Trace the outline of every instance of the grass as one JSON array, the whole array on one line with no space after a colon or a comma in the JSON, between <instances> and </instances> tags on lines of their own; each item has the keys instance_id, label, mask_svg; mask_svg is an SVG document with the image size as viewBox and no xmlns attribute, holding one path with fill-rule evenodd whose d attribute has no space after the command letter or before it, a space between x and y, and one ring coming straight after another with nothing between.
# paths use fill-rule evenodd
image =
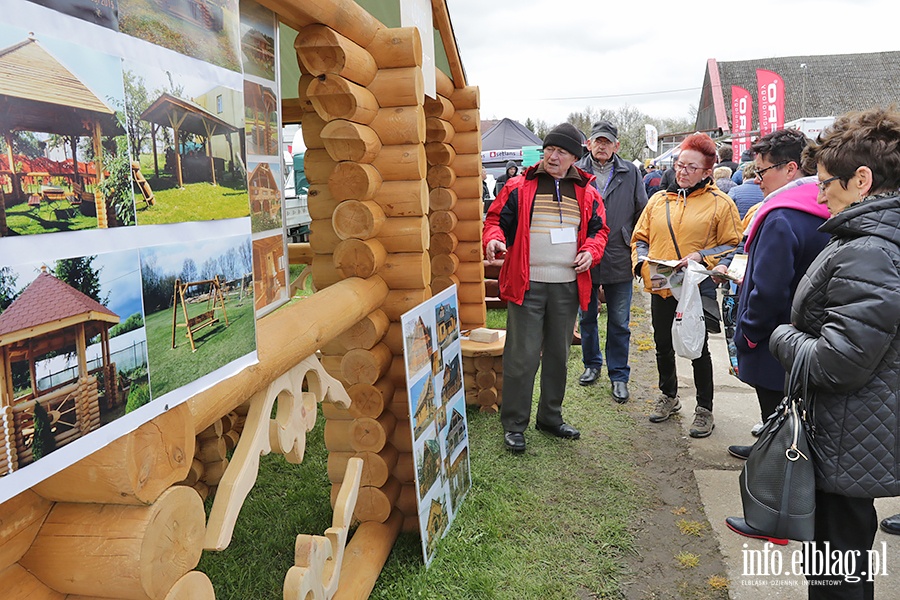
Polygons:
<instances>
[{"instance_id":1,"label":"grass","mask_svg":"<svg viewBox=\"0 0 900 600\"><path fill-rule=\"evenodd\" d=\"M370 597L374 599L566 600L581 596L620 597L619 579L624 576L625 558L634 551L633 513L650 502L645 490L634 481L633 450L633 420L608 399L608 391L578 386L575 381L581 370L580 352L573 347L569 362L569 386L565 403L566 419L582 430L582 439L576 442L563 441L529 430L527 454L516 456L504 451L498 416L468 410L472 487L429 569L424 568L419 534L401 534ZM284 574L292 564L294 537L301 532L321 535L330 524L330 486L327 477L321 413L316 426L308 435L307 454L302 465L289 465L279 456L264 456L260 476L238 519L233 542L224 553L205 552L199 568L210 576L220 600L275 600L281 598ZM494 312L495 323L506 320Z\"/></svg>"},{"instance_id":2,"label":"grass","mask_svg":"<svg viewBox=\"0 0 900 600\"><path fill-rule=\"evenodd\" d=\"M6 211L8 228L21 235L27 235L67 231L97 229L98 221L96 216L90 217L84 215L67 201L60 201L52 204L57 210L51 209L47 204L43 204L38 208L29 207L26 202L12 206L7 207Z\"/></svg>"},{"instance_id":3,"label":"grass","mask_svg":"<svg viewBox=\"0 0 900 600\"><path fill-rule=\"evenodd\" d=\"M239 304L236 296L226 296L226 307L228 322L227 328L220 310L216 312L220 320L217 324L206 327L194 334L196 352L192 352L185 327L179 327L176 332L176 348L172 349L172 312L171 308L147 315L145 322L147 335L151 388L154 398L196 379L255 349L255 324L252 298L246 298ZM187 305L190 317L208 310L206 302ZM184 324L184 317L179 304L177 321Z\"/></svg>"},{"instance_id":4,"label":"grass","mask_svg":"<svg viewBox=\"0 0 900 600\"><path fill-rule=\"evenodd\" d=\"M238 182L230 183L230 179L226 177L224 181L220 181L217 186L205 182L185 184L183 188L174 187L171 182L164 178L150 180L155 198L155 205L147 207L140 194L136 194L137 218L138 225L161 224L243 217L249 216L249 199L245 184Z\"/></svg>"}]
</instances>

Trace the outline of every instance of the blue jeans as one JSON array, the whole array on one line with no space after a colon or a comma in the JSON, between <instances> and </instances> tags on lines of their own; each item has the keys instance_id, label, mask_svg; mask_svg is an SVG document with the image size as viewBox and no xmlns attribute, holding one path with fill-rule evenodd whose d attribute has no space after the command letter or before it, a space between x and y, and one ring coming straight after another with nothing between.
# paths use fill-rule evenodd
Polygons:
<instances>
[{"instance_id":1,"label":"blue jeans","mask_svg":"<svg viewBox=\"0 0 900 600\"><path fill-rule=\"evenodd\" d=\"M607 331L605 349L608 373L611 381L628 382L630 375L630 367L628 363L630 340L630 309L632 300L633 282L629 281L621 283L603 285L607 308ZM598 285L593 285L587 310L582 311L580 323L584 367L600 369L604 360L599 348L598 311Z\"/></svg>"}]
</instances>

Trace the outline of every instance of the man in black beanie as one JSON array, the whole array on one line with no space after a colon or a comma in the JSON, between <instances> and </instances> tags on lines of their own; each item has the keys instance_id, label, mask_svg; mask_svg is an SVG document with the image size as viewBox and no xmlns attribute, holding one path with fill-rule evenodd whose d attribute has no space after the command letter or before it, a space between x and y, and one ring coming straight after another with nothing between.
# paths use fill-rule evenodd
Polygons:
<instances>
[{"instance_id":1,"label":"man in black beanie","mask_svg":"<svg viewBox=\"0 0 900 600\"><path fill-rule=\"evenodd\" d=\"M505 255L499 278L500 297L508 301L507 330L503 361L504 381L501 414L505 446L517 454L526 450L524 434L530 419L534 382L538 366L542 367L541 390L535 425L538 430L565 439L579 439L580 431L562 421L561 407L566 386L568 352L578 307L586 310L591 291L590 267L602 258L609 232L599 192L590 184L594 177L574 167L574 162L582 156L584 136L572 124L564 123L553 128L544 139L542 160L508 181L490 207L484 225L483 242L487 260Z\"/></svg>"}]
</instances>

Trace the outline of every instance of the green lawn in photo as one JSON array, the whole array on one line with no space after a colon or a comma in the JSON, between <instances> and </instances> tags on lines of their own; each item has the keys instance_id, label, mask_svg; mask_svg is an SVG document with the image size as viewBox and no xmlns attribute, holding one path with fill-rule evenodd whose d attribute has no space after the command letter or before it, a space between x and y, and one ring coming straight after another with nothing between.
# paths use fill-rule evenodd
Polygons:
<instances>
[{"instance_id":1,"label":"green lawn in photo","mask_svg":"<svg viewBox=\"0 0 900 600\"><path fill-rule=\"evenodd\" d=\"M96 216L86 216L81 213L78 206L74 206L66 199L49 204L45 201L38 207L31 207L25 202L12 206L7 206L6 211L8 228L20 235L27 235L67 231L73 231L97 228L98 221Z\"/></svg>"},{"instance_id":2,"label":"green lawn in photo","mask_svg":"<svg viewBox=\"0 0 900 600\"><path fill-rule=\"evenodd\" d=\"M207 182L188 183L179 189L170 178L148 178L155 197L155 205L147 206L139 191L135 196L138 225L162 224L244 217L249 216L249 198L245 182L242 177L228 175L217 186Z\"/></svg>"},{"instance_id":3,"label":"green lawn in photo","mask_svg":"<svg viewBox=\"0 0 900 600\"><path fill-rule=\"evenodd\" d=\"M254 350L255 346L255 321L252 297L245 296L241 303L236 295L228 295L225 302L228 320L227 328L221 309L216 311L219 322L198 331L194 336L196 352L192 352L190 342L186 335L186 327L176 328L176 348L172 349L172 334L173 312L171 308L148 315L145 320L148 347L151 390L154 398L188 383ZM188 305L188 313L191 317L209 310L206 301ZM176 317L178 323L186 322L179 303Z\"/></svg>"}]
</instances>

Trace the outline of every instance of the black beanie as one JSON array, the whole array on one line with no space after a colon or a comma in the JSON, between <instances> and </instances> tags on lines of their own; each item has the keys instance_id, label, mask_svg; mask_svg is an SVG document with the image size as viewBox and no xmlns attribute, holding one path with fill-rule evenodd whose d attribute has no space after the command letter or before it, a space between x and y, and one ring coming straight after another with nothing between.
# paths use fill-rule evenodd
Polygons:
<instances>
[{"instance_id":1,"label":"black beanie","mask_svg":"<svg viewBox=\"0 0 900 600\"><path fill-rule=\"evenodd\" d=\"M550 145L562 148L572 154L577 158L581 158L583 151L583 144L584 136L577 128L568 123L563 123L553 128L545 137L543 143L543 149Z\"/></svg>"}]
</instances>

